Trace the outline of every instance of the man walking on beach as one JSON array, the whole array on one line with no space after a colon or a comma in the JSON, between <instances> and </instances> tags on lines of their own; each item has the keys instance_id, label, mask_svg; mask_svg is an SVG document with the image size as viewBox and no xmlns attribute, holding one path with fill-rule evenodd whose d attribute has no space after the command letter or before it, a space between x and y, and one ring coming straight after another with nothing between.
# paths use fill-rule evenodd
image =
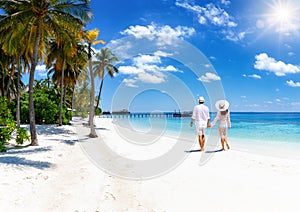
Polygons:
<instances>
[{"instance_id":1,"label":"man walking on beach","mask_svg":"<svg viewBox=\"0 0 300 212\"><path fill-rule=\"evenodd\" d=\"M200 147L200 151L204 151L205 139L205 133L207 126L208 128L210 127L210 123L209 108L205 105L204 104L204 97L200 96L198 100L199 104L194 107L192 116L190 124L191 128L193 126L193 122L195 121L196 129L197 135L198 133L198 138Z\"/></svg>"}]
</instances>

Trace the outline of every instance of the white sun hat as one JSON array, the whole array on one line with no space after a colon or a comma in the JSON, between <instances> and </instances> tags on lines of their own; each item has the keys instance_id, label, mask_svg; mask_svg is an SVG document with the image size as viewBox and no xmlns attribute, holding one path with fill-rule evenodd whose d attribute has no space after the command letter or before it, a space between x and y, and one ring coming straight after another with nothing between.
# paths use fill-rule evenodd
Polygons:
<instances>
[{"instance_id":1,"label":"white sun hat","mask_svg":"<svg viewBox=\"0 0 300 212\"><path fill-rule=\"evenodd\" d=\"M204 102L205 100L203 96L200 96L198 100L200 102Z\"/></svg>"},{"instance_id":2,"label":"white sun hat","mask_svg":"<svg viewBox=\"0 0 300 212\"><path fill-rule=\"evenodd\" d=\"M218 100L215 104L216 109L219 111L224 111L228 109L229 107L229 102L226 100Z\"/></svg>"}]
</instances>

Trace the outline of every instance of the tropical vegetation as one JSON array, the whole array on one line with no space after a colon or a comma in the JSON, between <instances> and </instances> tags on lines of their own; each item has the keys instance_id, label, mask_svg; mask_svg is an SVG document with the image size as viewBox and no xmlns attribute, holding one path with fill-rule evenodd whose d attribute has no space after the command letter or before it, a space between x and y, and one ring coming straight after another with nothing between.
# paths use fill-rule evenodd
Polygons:
<instances>
[{"instance_id":1,"label":"tropical vegetation","mask_svg":"<svg viewBox=\"0 0 300 212\"><path fill-rule=\"evenodd\" d=\"M72 0L24 0L20 1L2 0L0 3L0 7L4 12L0 20L0 31L2 43L2 49L6 51L9 55L17 55L19 51L19 48L22 48L20 52L24 52L30 68L29 85L29 115L31 142L31 145L38 145L35 121L34 100L34 96L33 94L35 70L38 62L44 58L45 50L50 39L55 39L58 44L62 44L67 40L74 38L77 34L81 33L85 25L91 18L90 14L89 1L87 0L78 1Z\"/></svg>"},{"instance_id":2,"label":"tropical vegetation","mask_svg":"<svg viewBox=\"0 0 300 212\"><path fill-rule=\"evenodd\" d=\"M0 93L2 114L0 120L0 151L5 149L4 145L11 137L12 132L17 131L16 142L21 145L26 139L30 139L32 145L38 145L36 124L68 124L73 114L88 117L91 130L90 137L97 137L94 126L94 115L100 113L99 103L103 85L105 70L112 78L118 69L112 64L119 61L109 49L103 48L98 54L92 47L100 43L105 44L103 40L98 40L99 29L85 30L86 25L91 19L91 10L89 6L90 0L0 0ZM47 71L47 78L40 80L35 79L36 67L40 64L44 64ZM100 77L101 83L97 103L95 109L95 77ZM22 75L29 73L29 81L27 86L22 80ZM29 125L30 137L26 130L20 127L20 123Z\"/></svg>"}]
</instances>

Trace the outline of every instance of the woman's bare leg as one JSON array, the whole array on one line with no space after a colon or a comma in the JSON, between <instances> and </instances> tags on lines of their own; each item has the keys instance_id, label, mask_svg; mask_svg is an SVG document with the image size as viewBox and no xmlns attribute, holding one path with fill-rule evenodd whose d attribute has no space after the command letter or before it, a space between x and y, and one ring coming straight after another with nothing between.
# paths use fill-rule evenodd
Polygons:
<instances>
[{"instance_id":1,"label":"woman's bare leg","mask_svg":"<svg viewBox=\"0 0 300 212\"><path fill-rule=\"evenodd\" d=\"M228 150L230 149L230 145L228 143L227 138L225 138L226 145Z\"/></svg>"},{"instance_id":2,"label":"woman's bare leg","mask_svg":"<svg viewBox=\"0 0 300 212\"><path fill-rule=\"evenodd\" d=\"M225 150L224 145L224 138L221 138L222 151L223 150Z\"/></svg>"}]
</instances>

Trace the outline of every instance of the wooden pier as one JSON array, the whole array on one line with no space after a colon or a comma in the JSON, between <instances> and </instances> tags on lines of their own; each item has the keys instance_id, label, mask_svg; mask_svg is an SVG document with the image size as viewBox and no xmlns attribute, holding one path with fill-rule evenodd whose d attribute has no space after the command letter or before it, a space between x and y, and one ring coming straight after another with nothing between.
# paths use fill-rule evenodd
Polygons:
<instances>
[{"instance_id":1,"label":"wooden pier","mask_svg":"<svg viewBox=\"0 0 300 212\"><path fill-rule=\"evenodd\" d=\"M148 118L157 117L155 118L164 117L189 117L191 116L191 112L182 112L184 113L176 112L150 112L152 113L146 112L139 112L135 113L125 112L111 112L113 113L106 112L102 112L104 113L100 115L100 117L107 118Z\"/></svg>"}]
</instances>

